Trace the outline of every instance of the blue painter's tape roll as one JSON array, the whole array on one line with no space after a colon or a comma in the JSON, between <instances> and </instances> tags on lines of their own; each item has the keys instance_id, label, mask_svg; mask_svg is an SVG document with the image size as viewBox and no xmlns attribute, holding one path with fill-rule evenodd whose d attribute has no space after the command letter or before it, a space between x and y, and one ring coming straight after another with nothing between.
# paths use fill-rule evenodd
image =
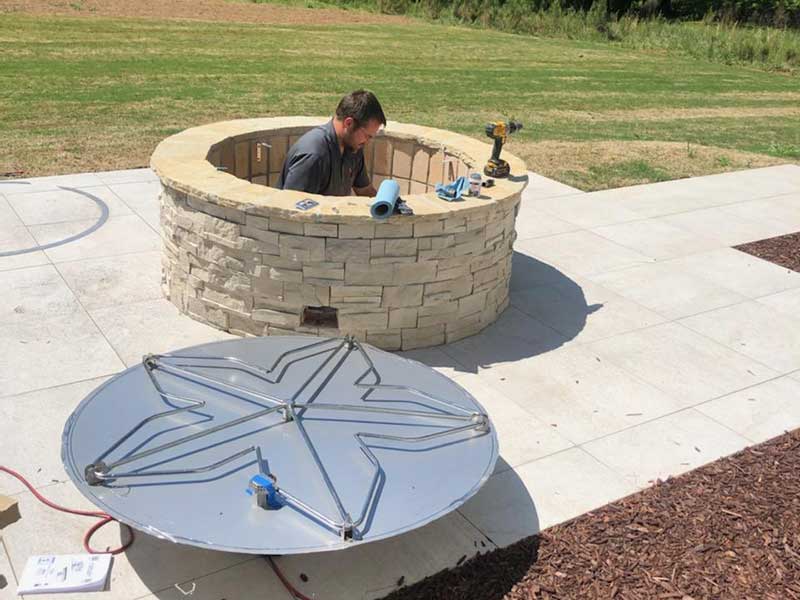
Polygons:
<instances>
[{"instance_id":1,"label":"blue painter's tape roll","mask_svg":"<svg viewBox=\"0 0 800 600\"><path fill-rule=\"evenodd\" d=\"M400 191L399 185L396 181L389 179L385 179L380 185L375 198L370 207L370 211L373 218L378 219L385 219L391 216L394 212L395 205L399 197Z\"/></svg>"}]
</instances>

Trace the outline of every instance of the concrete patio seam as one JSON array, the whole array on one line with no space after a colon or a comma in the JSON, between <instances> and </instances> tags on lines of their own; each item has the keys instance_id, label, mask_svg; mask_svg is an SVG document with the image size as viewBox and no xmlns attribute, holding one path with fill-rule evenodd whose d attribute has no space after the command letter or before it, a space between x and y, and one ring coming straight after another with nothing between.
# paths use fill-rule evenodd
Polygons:
<instances>
[{"instance_id":1,"label":"concrete patio seam","mask_svg":"<svg viewBox=\"0 0 800 600\"><path fill-rule=\"evenodd\" d=\"M26 394L58 389L59 388L100 379L108 378L113 373L108 375L104 375L91 377L74 381L56 384L57 385L47 386L42 388L38 388L34 390L28 390L11 394L0 394L0 399L26 395Z\"/></svg>"},{"instance_id":2,"label":"concrete patio seam","mask_svg":"<svg viewBox=\"0 0 800 600\"><path fill-rule=\"evenodd\" d=\"M58 268L58 264L54 262L54 267L65 286L70 290L75 297L75 299L78 304L92 323L118 359L123 367L123 371L128 367L122 357L108 338L105 333L96 321L94 317L81 301L76 291L72 289L63 274ZM117 371L111 374L112 375L121 371Z\"/></svg>"},{"instance_id":3,"label":"concrete patio seam","mask_svg":"<svg viewBox=\"0 0 800 600\"><path fill-rule=\"evenodd\" d=\"M181 586L191 582L197 582L202 579L221 573L240 566L247 563L252 562L261 558L260 556L250 556L236 563L230 565L224 568L205 573L184 581L176 582L172 585L163 587L156 590L151 590L150 594L146 594L130 599L133 600L142 600L154 597L158 594L174 589L176 584ZM193 594L190 593L185 596L190 596Z\"/></svg>"},{"instance_id":4,"label":"concrete patio seam","mask_svg":"<svg viewBox=\"0 0 800 600\"><path fill-rule=\"evenodd\" d=\"M132 185L138 183L145 183L143 182L133 182L126 184L112 184L107 186L112 193L116 197L137 216L151 229L161 238L161 233L160 228L153 227L136 209L136 208L127 203L124 198L122 198L112 186L123 185Z\"/></svg>"},{"instance_id":5,"label":"concrete patio seam","mask_svg":"<svg viewBox=\"0 0 800 600\"><path fill-rule=\"evenodd\" d=\"M745 354L732 347L726 345L721 342L710 337L685 325L681 320L687 319L692 317L681 317L680 320L673 321L675 324L720 346L739 355L739 356L760 366L770 371L779 373L779 376L784 376L790 374L793 370L785 371L781 371L778 367L768 365L761 361ZM723 308L730 308L730 306L736 306L739 304L745 304L745 302L731 305L727 307L720 307ZM748 300L747 302L754 302L754 300Z\"/></svg>"}]
</instances>

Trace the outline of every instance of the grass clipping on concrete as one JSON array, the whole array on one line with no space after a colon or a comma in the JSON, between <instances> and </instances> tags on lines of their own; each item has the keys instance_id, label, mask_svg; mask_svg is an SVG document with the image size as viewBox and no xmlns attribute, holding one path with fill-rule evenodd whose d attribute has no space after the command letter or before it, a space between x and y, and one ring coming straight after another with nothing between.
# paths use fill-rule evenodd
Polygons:
<instances>
[{"instance_id":1,"label":"grass clipping on concrete","mask_svg":"<svg viewBox=\"0 0 800 600\"><path fill-rule=\"evenodd\" d=\"M719 598L787 600L800 598L800 429L656 485L501 550L476 557L451 570L433 576L387 596L387 600L503 599L507 600L611 598L632 599L674 598L680 600Z\"/></svg>"},{"instance_id":2,"label":"grass clipping on concrete","mask_svg":"<svg viewBox=\"0 0 800 600\"><path fill-rule=\"evenodd\" d=\"M147 166L155 145L168 136L189 127L225 119L288 115L330 115L342 94L363 86L376 92L390 119L452 130L484 140L485 122L514 117L526 127L509 139L507 150L523 158L531 169L586 191L800 160L800 95L796 77L596 42L534 38L348 11L317 11L295 7L198 0L196 16L219 22L186 20L190 1L135 3L51 0L16 0L0 6L3 25L0 48L0 175L20 171L23 177ZM48 15L54 6L64 15Z\"/></svg>"}]
</instances>

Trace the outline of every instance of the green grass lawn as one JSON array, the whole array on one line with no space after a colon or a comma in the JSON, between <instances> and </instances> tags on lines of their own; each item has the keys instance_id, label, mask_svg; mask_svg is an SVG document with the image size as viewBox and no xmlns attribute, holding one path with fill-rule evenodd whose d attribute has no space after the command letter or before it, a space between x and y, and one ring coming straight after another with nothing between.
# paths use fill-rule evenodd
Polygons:
<instances>
[{"instance_id":1,"label":"green grass lawn","mask_svg":"<svg viewBox=\"0 0 800 600\"><path fill-rule=\"evenodd\" d=\"M486 121L511 116L524 122L526 128L509 142L508 149L528 161L529 168L586 190L774 163L800 161L800 79L792 76L586 42L546 39L432 24L333 26L263 26L223 23L26 16L12 13L0 18L0 173L22 169L28 176L147 165L152 150L162 138L193 125L231 118L301 114L329 114L343 92L362 86L376 91L390 119L440 127L479 137Z\"/></svg>"}]
</instances>

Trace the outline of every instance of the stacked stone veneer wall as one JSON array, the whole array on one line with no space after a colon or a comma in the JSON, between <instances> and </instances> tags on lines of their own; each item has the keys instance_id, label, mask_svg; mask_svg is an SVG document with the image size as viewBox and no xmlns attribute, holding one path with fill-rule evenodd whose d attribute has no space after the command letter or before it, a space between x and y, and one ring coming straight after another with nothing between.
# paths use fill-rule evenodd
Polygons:
<instances>
[{"instance_id":1,"label":"stacked stone veneer wall","mask_svg":"<svg viewBox=\"0 0 800 600\"><path fill-rule=\"evenodd\" d=\"M165 140L153 156L152 164L162 181L163 284L165 293L181 310L201 321L240 335L282 335L300 332L324 335L350 334L384 349L410 349L455 341L474 334L493 322L507 306L515 219L525 177L501 181L482 198L447 204L429 191L435 183L475 170L488 155L491 146L448 132L392 123L366 150L368 169L376 184L389 175L400 182L406 199L416 213L410 217L396 216L380 223L369 217L369 198L328 198L264 187L275 182L288 146L319 118L241 120L197 128ZM302 321L305 307L335 307L339 328L312 326ZM310 196L321 204L308 213L295 209L294 202ZM524 176L524 163L509 155L512 171Z\"/></svg>"}]
</instances>

